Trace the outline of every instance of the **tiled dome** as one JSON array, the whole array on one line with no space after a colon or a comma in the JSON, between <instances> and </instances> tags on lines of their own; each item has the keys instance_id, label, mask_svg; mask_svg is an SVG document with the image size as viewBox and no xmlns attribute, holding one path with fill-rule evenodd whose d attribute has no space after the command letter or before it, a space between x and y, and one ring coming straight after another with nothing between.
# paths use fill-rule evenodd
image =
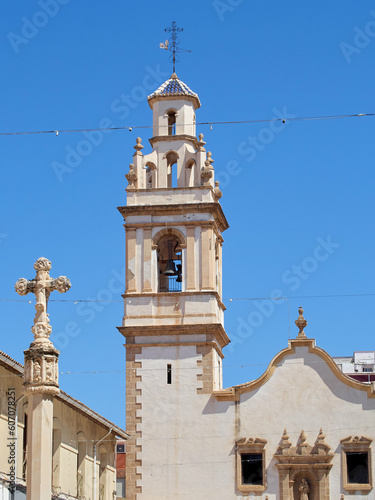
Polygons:
<instances>
[{"instance_id":1,"label":"tiled dome","mask_svg":"<svg viewBox=\"0 0 375 500\"><path fill-rule=\"evenodd\" d=\"M171 77L166 81L154 92L147 97L149 101L154 98L159 97L190 96L195 102L196 108L200 107L200 103L198 95L189 88L185 83L178 79L177 75L174 72Z\"/></svg>"}]
</instances>

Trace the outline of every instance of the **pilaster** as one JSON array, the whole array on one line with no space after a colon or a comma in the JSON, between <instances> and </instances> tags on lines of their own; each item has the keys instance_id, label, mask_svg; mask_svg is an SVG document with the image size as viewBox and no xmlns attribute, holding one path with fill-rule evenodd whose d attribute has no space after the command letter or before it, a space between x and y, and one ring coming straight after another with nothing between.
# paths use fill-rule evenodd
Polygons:
<instances>
[{"instance_id":1,"label":"pilaster","mask_svg":"<svg viewBox=\"0 0 375 500\"><path fill-rule=\"evenodd\" d=\"M126 234L126 267L127 271L126 276L126 291L133 292L137 291L136 272L136 229L127 229Z\"/></svg>"},{"instance_id":2,"label":"pilaster","mask_svg":"<svg viewBox=\"0 0 375 500\"><path fill-rule=\"evenodd\" d=\"M186 279L186 290L196 290L195 267L195 259L196 261L195 252L195 227L189 226L187 229L187 249L186 256L187 254Z\"/></svg>"},{"instance_id":3,"label":"pilaster","mask_svg":"<svg viewBox=\"0 0 375 500\"><path fill-rule=\"evenodd\" d=\"M136 355L142 355L142 348L135 345L127 347L126 354L126 426L127 432L131 435L131 439L127 441L126 470L126 498L130 500L137 500L138 494L142 493L142 488L138 485L138 481L142 479L142 474L138 472L138 468L142 465L142 461L137 456L142 447L138 445L138 441L142 436L142 431L138 429L141 427L142 419L138 414L141 409L141 403L137 403L137 397L142 394L142 390L137 388L137 383L141 382L141 377L136 370L142 368L142 362L136 361Z\"/></svg>"}]
</instances>

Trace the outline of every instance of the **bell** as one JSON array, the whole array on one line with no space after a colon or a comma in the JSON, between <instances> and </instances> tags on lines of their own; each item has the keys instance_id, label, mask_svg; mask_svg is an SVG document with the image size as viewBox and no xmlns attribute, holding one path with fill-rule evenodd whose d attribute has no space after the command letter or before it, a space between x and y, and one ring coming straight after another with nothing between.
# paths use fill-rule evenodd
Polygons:
<instances>
[{"instance_id":1,"label":"bell","mask_svg":"<svg viewBox=\"0 0 375 500\"><path fill-rule=\"evenodd\" d=\"M166 268L163 274L166 276L173 276L177 274L176 271L175 265L173 260L169 260L166 265Z\"/></svg>"},{"instance_id":2,"label":"bell","mask_svg":"<svg viewBox=\"0 0 375 500\"><path fill-rule=\"evenodd\" d=\"M181 264L177 264L177 277L176 281L177 283L181 283L182 281L182 266Z\"/></svg>"}]
</instances>

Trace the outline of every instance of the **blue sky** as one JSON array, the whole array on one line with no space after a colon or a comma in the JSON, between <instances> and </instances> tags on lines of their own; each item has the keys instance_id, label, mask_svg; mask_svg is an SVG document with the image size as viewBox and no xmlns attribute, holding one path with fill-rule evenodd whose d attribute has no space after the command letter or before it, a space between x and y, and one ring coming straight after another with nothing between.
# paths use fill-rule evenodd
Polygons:
<instances>
[{"instance_id":1,"label":"blue sky","mask_svg":"<svg viewBox=\"0 0 375 500\"><path fill-rule=\"evenodd\" d=\"M224 233L224 294L226 310L225 325L233 344L225 349L224 386L229 386L259 377L275 354L287 345L288 337L298 332L294 324L300 304L305 308L306 333L333 356L351 355L354 350L374 350L372 318L374 291L374 117L305 121L292 121L287 118L374 113L375 7L369 2L336 1L291 2L237 0L176 2L75 0L2 2L0 19L2 75L0 132L14 132L130 126L134 129L95 134L71 133L0 136L0 223L2 350L21 362L32 337L30 330L34 315L34 297L15 302L14 284L19 277L34 278L33 263L42 255L53 261L52 276L68 275L73 286L65 296L55 292L50 298L70 301L49 303L54 342L60 350L60 387L119 425L125 426L125 371L123 339L115 327L121 325L124 260L124 233L122 218L115 208L126 204L125 177L137 135L141 136L148 153L151 128L135 129L153 123L146 97L171 75L171 66L159 43L167 39L164 30L173 20L184 28L180 46L193 52L182 55L176 74L199 95L203 107L197 113L197 122L257 120L286 116L285 126L270 122L230 125L197 126L213 156L216 174L224 194L221 202L231 228ZM288 300L269 300L270 296L287 296ZM89 299L113 301L73 303Z\"/></svg>"}]
</instances>

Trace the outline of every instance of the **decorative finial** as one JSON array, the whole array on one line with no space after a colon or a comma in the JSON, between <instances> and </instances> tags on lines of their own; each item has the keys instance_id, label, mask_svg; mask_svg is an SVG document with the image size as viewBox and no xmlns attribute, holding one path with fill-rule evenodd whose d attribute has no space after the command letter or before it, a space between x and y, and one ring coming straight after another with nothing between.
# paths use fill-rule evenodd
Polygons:
<instances>
[{"instance_id":1,"label":"decorative finial","mask_svg":"<svg viewBox=\"0 0 375 500\"><path fill-rule=\"evenodd\" d=\"M212 154L209 150L207 153L207 158L205 162L205 165L210 168L210 167L212 168L214 167L211 167L211 164L215 162L214 161L212 158Z\"/></svg>"},{"instance_id":2,"label":"decorative finial","mask_svg":"<svg viewBox=\"0 0 375 500\"><path fill-rule=\"evenodd\" d=\"M325 441L325 434L323 433L323 429L321 428L318 435L314 446L313 453L318 454L328 454L331 448L330 447Z\"/></svg>"},{"instance_id":3,"label":"decorative finial","mask_svg":"<svg viewBox=\"0 0 375 500\"><path fill-rule=\"evenodd\" d=\"M145 147L141 144L142 140L141 137L137 137L136 142L136 146L135 144L134 148L136 151L135 155L136 154L138 154L142 155L141 150Z\"/></svg>"},{"instance_id":4,"label":"decorative finial","mask_svg":"<svg viewBox=\"0 0 375 500\"><path fill-rule=\"evenodd\" d=\"M304 430L302 430L300 435L299 438L297 448L297 453L301 455L305 455L307 452L308 443L306 442L307 438L306 434Z\"/></svg>"},{"instance_id":5,"label":"decorative finial","mask_svg":"<svg viewBox=\"0 0 375 500\"><path fill-rule=\"evenodd\" d=\"M290 441L289 440L289 436L288 436L286 428L285 428L282 436L281 441L279 445L279 449L278 450L280 454L286 455L289 453L289 449L290 449L292 445Z\"/></svg>"},{"instance_id":6,"label":"decorative finial","mask_svg":"<svg viewBox=\"0 0 375 500\"><path fill-rule=\"evenodd\" d=\"M205 152L205 148L203 147L207 144L206 143L203 139L204 138L204 134L202 133L198 135L199 139L199 143L198 141L199 151L204 152Z\"/></svg>"},{"instance_id":7,"label":"decorative finial","mask_svg":"<svg viewBox=\"0 0 375 500\"><path fill-rule=\"evenodd\" d=\"M176 62L179 62L179 57L176 53L184 53L191 52L190 50L186 50L178 47L180 40L177 35L177 33L182 32L184 28L177 27L176 21L172 21L171 27L166 28L165 31L172 34L170 38L163 43L160 44L160 48L171 51L172 55L170 56L170 60L173 65L173 73L171 78L177 78L175 67L176 67Z\"/></svg>"},{"instance_id":8,"label":"decorative finial","mask_svg":"<svg viewBox=\"0 0 375 500\"><path fill-rule=\"evenodd\" d=\"M305 333L304 330L308 323L307 322L303 316L304 309L301 307L299 309L299 316L297 320L295 322L296 326L299 328L299 332L297 338L307 338Z\"/></svg>"}]
</instances>

